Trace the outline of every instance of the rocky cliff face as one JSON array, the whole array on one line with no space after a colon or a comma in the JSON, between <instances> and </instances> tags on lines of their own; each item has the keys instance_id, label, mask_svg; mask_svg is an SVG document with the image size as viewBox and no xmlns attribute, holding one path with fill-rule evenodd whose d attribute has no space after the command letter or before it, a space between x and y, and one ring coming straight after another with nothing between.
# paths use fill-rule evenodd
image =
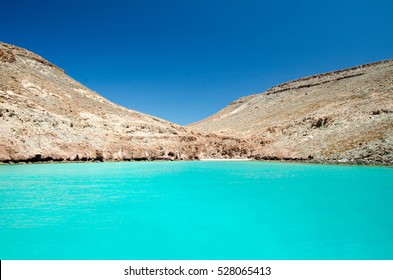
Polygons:
<instances>
[{"instance_id":1,"label":"rocky cliff face","mask_svg":"<svg viewBox=\"0 0 393 280\"><path fill-rule=\"evenodd\" d=\"M385 164L393 164L393 61L389 60L299 79L276 86L263 93L240 98L216 114L200 122L190 125L192 129L200 131L222 135L232 135L248 141L253 148L252 157L269 159L310 159L317 162L343 162Z\"/></svg>"},{"instance_id":2,"label":"rocky cliff face","mask_svg":"<svg viewBox=\"0 0 393 280\"><path fill-rule=\"evenodd\" d=\"M207 157L249 156L241 148L245 141L232 137L225 138L213 135L205 135L166 121L116 105L67 76L64 71L32 52L0 42L0 162L23 162L77 160L101 160L164 159L193 159Z\"/></svg>"},{"instance_id":3,"label":"rocky cliff face","mask_svg":"<svg viewBox=\"0 0 393 280\"><path fill-rule=\"evenodd\" d=\"M52 161L189 159L214 158L238 158L304 160L315 162L332 162L378 164L393 164L393 61L389 60L295 80L274 87L263 93L240 98L216 114L198 123L184 127L116 105L67 76L64 71L34 53L0 42L0 162L23 162Z\"/></svg>"}]
</instances>

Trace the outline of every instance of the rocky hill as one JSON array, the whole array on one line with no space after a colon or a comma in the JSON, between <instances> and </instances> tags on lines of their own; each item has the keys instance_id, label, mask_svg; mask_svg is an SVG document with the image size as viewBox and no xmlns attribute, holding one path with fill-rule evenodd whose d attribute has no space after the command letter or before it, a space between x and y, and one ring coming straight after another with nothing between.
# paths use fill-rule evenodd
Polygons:
<instances>
[{"instance_id":1,"label":"rocky hill","mask_svg":"<svg viewBox=\"0 0 393 280\"><path fill-rule=\"evenodd\" d=\"M195 130L222 135L232 135L248 141L253 148L252 157L263 159L306 159L316 162L330 162L384 164L393 164L393 59L299 79L276 86L262 93L240 98L216 114L189 127Z\"/></svg>"},{"instance_id":2,"label":"rocky hill","mask_svg":"<svg viewBox=\"0 0 393 280\"><path fill-rule=\"evenodd\" d=\"M393 165L393 60L384 61L304 78L278 85L262 93L240 98L216 114L198 123L185 127L114 104L67 76L64 71L36 54L21 48L0 42L0 162L22 162L55 161L187 159L218 158L242 158L282 160L301 160L313 162L331 162Z\"/></svg>"},{"instance_id":3,"label":"rocky hill","mask_svg":"<svg viewBox=\"0 0 393 280\"><path fill-rule=\"evenodd\" d=\"M91 160L188 159L208 157L225 157L229 155L239 157L249 156L250 149L245 152L241 147L245 141L230 137L221 137L194 132L187 128L138 112L116 105L67 76L64 71L36 54L21 48L0 42L0 162L24 162L76 160L80 161Z\"/></svg>"}]
</instances>

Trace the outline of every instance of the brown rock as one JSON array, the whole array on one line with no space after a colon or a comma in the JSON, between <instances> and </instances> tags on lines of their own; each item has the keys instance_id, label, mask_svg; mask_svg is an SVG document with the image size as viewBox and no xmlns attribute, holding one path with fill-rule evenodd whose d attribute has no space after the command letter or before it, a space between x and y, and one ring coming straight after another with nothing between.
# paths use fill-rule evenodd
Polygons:
<instances>
[{"instance_id":1,"label":"brown rock","mask_svg":"<svg viewBox=\"0 0 393 280\"><path fill-rule=\"evenodd\" d=\"M233 102L216 114L188 127L202 132L213 133L220 135L232 135L254 144L254 156L276 158L312 158L321 162L334 162L344 153L347 161L382 164L392 164L393 128L393 61L389 60L303 78L276 86L262 93L241 98ZM369 149L372 156L366 156L365 149ZM375 156L382 153L380 157Z\"/></svg>"},{"instance_id":2,"label":"brown rock","mask_svg":"<svg viewBox=\"0 0 393 280\"><path fill-rule=\"evenodd\" d=\"M329 162L368 164L393 164L393 61L389 60L299 79L276 86L263 93L240 98L216 114L198 123L185 127L114 104L66 75L64 71L36 54L11 45L0 43L0 162L74 161L169 160L186 160L210 158L252 158L264 160L305 160L317 162Z\"/></svg>"},{"instance_id":3,"label":"brown rock","mask_svg":"<svg viewBox=\"0 0 393 280\"><path fill-rule=\"evenodd\" d=\"M0 120L1 124L0 137L0 161L7 162L13 161L17 162L24 161L29 162L57 160L78 161L84 161L172 159L195 159L197 151L203 151L206 155L220 157L225 154L225 150L237 145L237 141L234 137L223 149L211 145L212 141L220 142L222 137L216 136L208 136L194 132L189 129L170 122L116 105L67 76L61 69L37 55L24 49L6 44L0 42ZM162 154L162 150L170 152Z\"/></svg>"}]
</instances>

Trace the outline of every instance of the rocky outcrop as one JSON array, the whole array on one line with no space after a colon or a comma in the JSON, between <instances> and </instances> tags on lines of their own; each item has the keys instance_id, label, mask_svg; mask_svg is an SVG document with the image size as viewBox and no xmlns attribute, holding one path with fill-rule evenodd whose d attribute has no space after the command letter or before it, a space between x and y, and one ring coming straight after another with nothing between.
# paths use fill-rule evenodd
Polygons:
<instances>
[{"instance_id":1,"label":"rocky outcrop","mask_svg":"<svg viewBox=\"0 0 393 280\"><path fill-rule=\"evenodd\" d=\"M189 126L195 130L222 135L232 135L248 141L253 147L252 157L258 159L304 160L324 163L393 164L393 60L389 60L303 78L276 86L262 93L240 98L216 114L202 121Z\"/></svg>"},{"instance_id":2,"label":"rocky outcrop","mask_svg":"<svg viewBox=\"0 0 393 280\"><path fill-rule=\"evenodd\" d=\"M244 140L212 135L206 135L161 119L128 109L112 103L69 77L61 69L32 52L0 42L0 162L76 161L136 160L179 159L195 159L207 157L247 157L251 152L241 149Z\"/></svg>"},{"instance_id":3,"label":"rocky outcrop","mask_svg":"<svg viewBox=\"0 0 393 280\"><path fill-rule=\"evenodd\" d=\"M0 43L0 162L84 161L157 160L189 160L207 158L251 158L259 160L277 160L353 164L393 164L393 61L388 60L304 78L278 85L262 93L240 98L216 114L198 123L185 127L148 115L116 105L67 76L63 70L34 53L12 45Z\"/></svg>"}]
</instances>

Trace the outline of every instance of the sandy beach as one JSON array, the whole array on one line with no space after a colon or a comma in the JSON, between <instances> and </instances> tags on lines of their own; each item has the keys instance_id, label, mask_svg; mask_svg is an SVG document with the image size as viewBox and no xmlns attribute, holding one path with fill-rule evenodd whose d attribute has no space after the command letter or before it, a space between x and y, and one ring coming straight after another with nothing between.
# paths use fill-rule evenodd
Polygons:
<instances>
[{"instance_id":1,"label":"sandy beach","mask_svg":"<svg viewBox=\"0 0 393 280\"><path fill-rule=\"evenodd\" d=\"M251 161L254 159L248 159L241 158L237 159L200 159L200 161Z\"/></svg>"}]
</instances>

